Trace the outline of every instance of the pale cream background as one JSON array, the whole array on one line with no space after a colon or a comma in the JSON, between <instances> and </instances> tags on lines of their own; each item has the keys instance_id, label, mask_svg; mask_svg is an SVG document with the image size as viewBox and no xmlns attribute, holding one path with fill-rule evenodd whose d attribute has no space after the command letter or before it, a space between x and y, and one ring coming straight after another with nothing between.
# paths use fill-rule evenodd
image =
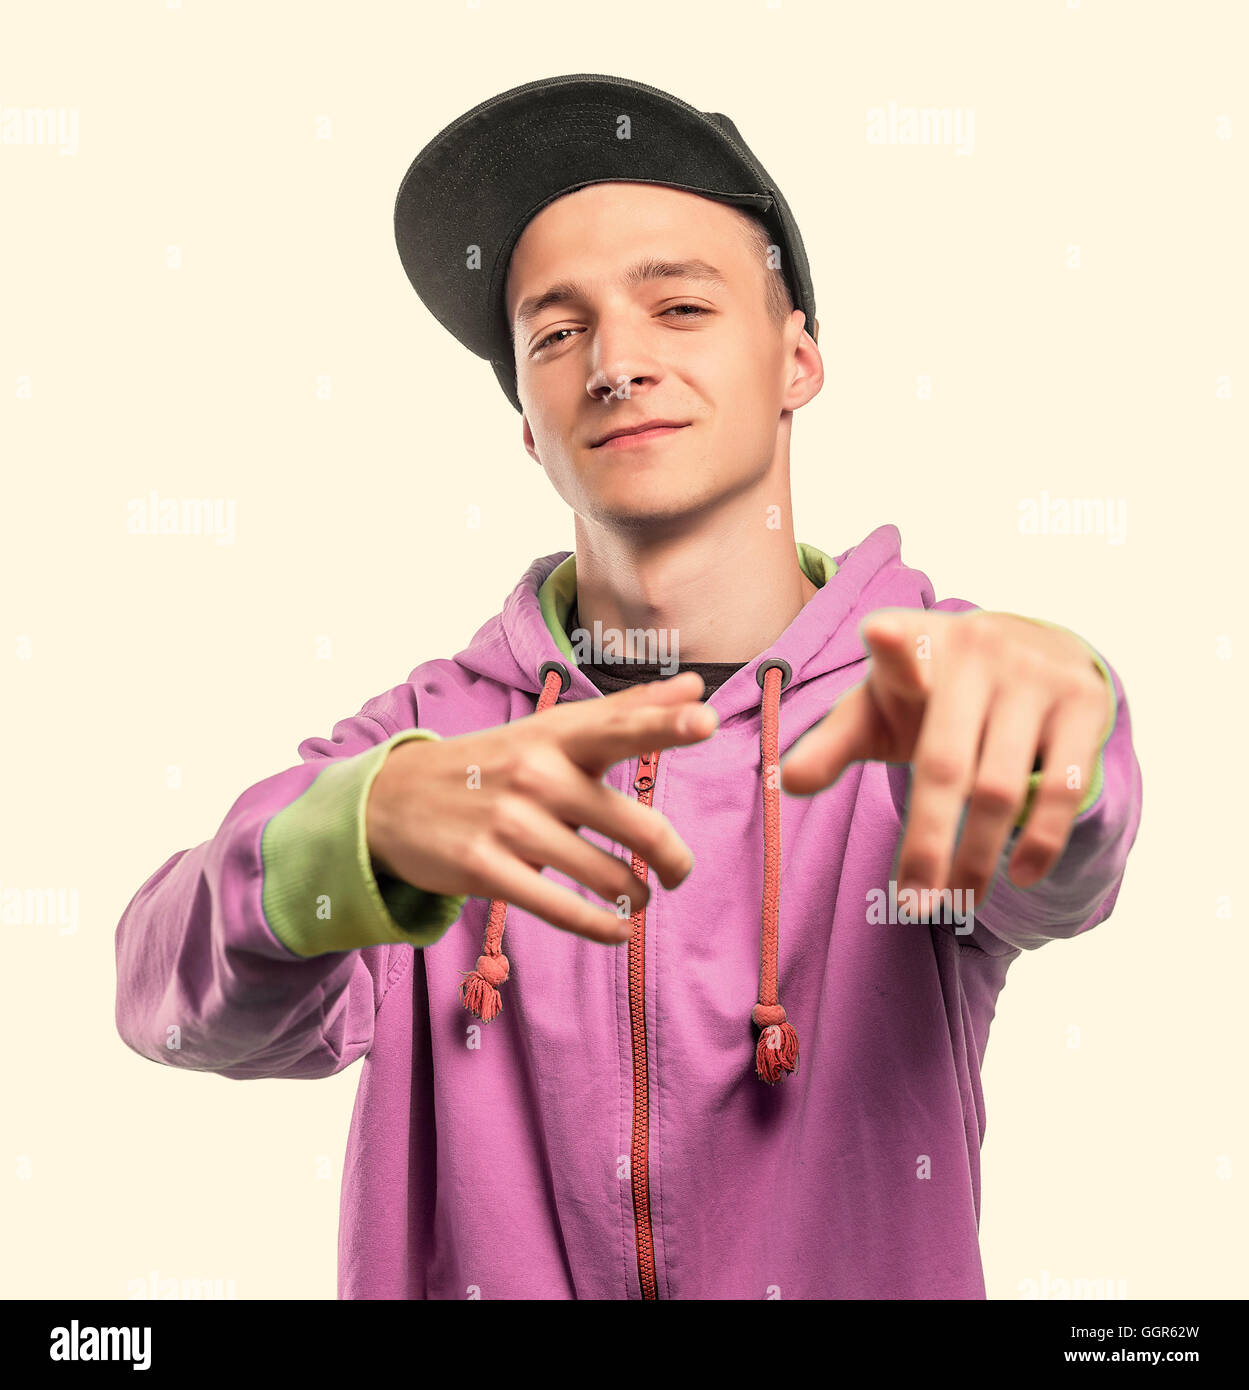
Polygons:
<instances>
[{"instance_id":1,"label":"pale cream background","mask_svg":"<svg viewBox=\"0 0 1249 1390\"><path fill-rule=\"evenodd\" d=\"M1246 11L1241 3L805 4L253 4L147 2L6 7L0 105L78 108L78 153L0 144L4 247L0 276L0 418L4 458L0 617L3 766L0 885L76 888L79 929L5 924L6 1058L0 1151L4 1296L121 1297L146 1277L231 1280L238 1297L334 1297L340 1167L360 1067L316 1084L234 1081L161 1068L128 1051L114 1031L114 927L128 900L169 855L208 838L245 787L298 761L295 749L429 658L454 654L499 606L532 558L572 544L569 514L519 443L520 423L488 369L441 330L411 292L392 244L392 200L409 160L436 131L476 101L541 75L608 70L730 114L784 190L802 226L814 272L828 384L794 422L796 534L836 555L886 521L900 526L904 556L945 595L1067 623L1102 650L1125 680L1144 777L1145 817L1114 917L1083 940L1054 943L1013 966L987 1055L982 1242L990 1296L1015 1299L1028 1278L1125 1280L1128 1297L1246 1296L1245 1223L1243 786L1246 324ZM975 109L975 151L868 144L866 110L889 103ZM127 534L127 499L159 494L235 499L235 541ZM1127 499L1128 538L1020 536L1016 509L1042 493Z\"/></svg>"}]
</instances>

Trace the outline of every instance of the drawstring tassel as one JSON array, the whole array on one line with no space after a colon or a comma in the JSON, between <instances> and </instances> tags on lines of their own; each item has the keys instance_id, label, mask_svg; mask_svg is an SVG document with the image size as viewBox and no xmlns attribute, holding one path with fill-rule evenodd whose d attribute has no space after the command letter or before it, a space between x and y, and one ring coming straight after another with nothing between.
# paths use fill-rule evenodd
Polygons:
<instances>
[{"instance_id":1,"label":"drawstring tassel","mask_svg":"<svg viewBox=\"0 0 1249 1390\"><path fill-rule=\"evenodd\" d=\"M502 1000L497 987L509 978L509 962L505 955L499 953L495 955L482 954L477 960L476 969L463 980L460 987L460 998L464 1007L484 1022L492 1021L502 1009Z\"/></svg>"},{"instance_id":2,"label":"drawstring tassel","mask_svg":"<svg viewBox=\"0 0 1249 1390\"><path fill-rule=\"evenodd\" d=\"M797 1033L793 1026L788 1023L785 1009L780 1004L768 1005L757 1003L752 1012L752 1020L761 1029L756 1052L756 1071L759 1079L774 1085L785 1078L785 1074L797 1072L799 1058Z\"/></svg>"}]
</instances>

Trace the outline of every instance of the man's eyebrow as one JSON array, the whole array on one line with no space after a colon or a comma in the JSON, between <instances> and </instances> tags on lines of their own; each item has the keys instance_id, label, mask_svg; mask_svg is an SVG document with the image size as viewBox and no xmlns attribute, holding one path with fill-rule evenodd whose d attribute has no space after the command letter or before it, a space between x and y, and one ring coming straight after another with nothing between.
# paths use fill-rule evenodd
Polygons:
<instances>
[{"instance_id":1,"label":"man's eyebrow","mask_svg":"<svg viewBox=\"0 0 1249 1390\"><path fill-rule=\"evenodd\" d=\"M630 267L622 278L629 289L657 279L683 279L703 282L722 288L728 288L728 283L721 271L701 259L671 261L649 258ZM582 299L587 295L584 287L576 281L561 281L552 285L542 293L525 298L518 307L515 318L516 327L523 327L553 306Z\"/></svg>"}]
</instances>

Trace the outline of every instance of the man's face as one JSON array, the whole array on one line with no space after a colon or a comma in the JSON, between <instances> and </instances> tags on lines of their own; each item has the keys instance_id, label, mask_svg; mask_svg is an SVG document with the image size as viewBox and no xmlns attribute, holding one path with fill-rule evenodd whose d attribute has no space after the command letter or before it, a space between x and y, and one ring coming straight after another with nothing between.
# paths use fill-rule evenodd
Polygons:
<instances>
[{"instance_id":1,"label":"man's face","mask_svg":"<svg viewBox=\"0 0 1249 1390\"><path fill-rule=\"evenodd\" d=\"M767 314L765 276L781 273L760 265L733 211L726 205L666 186L611 181L583 188L548 205L527 225L510 259L506 296L528 452L541 463L561 497L580 516L614 527L670 526L758 482L789 442L779 437L783 414L806 402L822 385L818 351L803 331L802 314L794 310L782 330ZM676 422L683 426L625 446L598 445L603 434L654 419ZM646 261L682 268L680 274L629 276ZM534 304L557 285L566 293L553 303Z\"/></svg>"}]
</instances>

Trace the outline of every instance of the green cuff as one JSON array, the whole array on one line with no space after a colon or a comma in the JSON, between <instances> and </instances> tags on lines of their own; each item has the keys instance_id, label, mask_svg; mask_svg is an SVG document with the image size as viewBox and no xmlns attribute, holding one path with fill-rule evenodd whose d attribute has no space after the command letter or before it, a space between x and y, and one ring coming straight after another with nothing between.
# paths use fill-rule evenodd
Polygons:
<instances>
[{"instance_id":1,"label":"green cuff","mask_svg":"<svg viewBox=\"0 0 1249 1390\"><path fill-rule=\"evenodd\" d=\"M1100 795L1104 778L1104 752L1117 720L1117 702L1112 679L1105 663L1095 650L1077 634L1058 624L1020 614L1008 614L1044 626L1065 632L1074 637L1085 647L1106 684L1109 703L1108 720L1096 754L1092 776L1084 797L1077 808L1076 815L1081 816L1091 809ZM1024 805L1014 823L1015 827L1022 827L1031 811L1043 774L1038 769L1030 774Z\"/></svg>"},{"instance_id":2,"label":"green cuff","mask_svg":"<svg viewBox=\"0 0 1249 1390\"><path fill-rule=\"evenodd\" d=\"M468 896L435 894L383 874L385 891L375 875L367 844L365 810L371 785L392 747L408 739L439 739L435 731L408 729L356 756L330 761L298 799L269 819L261 838L263 913L276 938L297 956L306 957L387 943L429 946L439 940L461 912Z\"/></svg>"}]
</instances>

